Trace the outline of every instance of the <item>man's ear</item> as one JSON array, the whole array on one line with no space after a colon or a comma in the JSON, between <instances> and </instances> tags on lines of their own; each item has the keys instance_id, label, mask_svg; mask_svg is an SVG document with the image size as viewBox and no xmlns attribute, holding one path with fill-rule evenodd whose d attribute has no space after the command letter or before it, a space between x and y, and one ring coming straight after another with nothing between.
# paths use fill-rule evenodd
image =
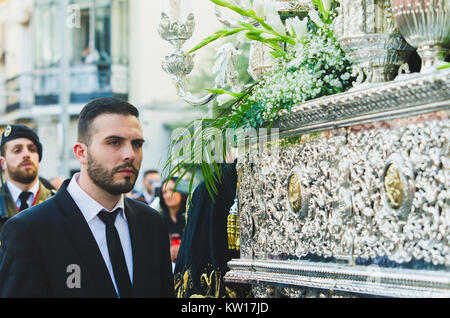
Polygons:
<instances>
[{"instance_id":1,"label":"man's ear","mask_svg":"<svg viewBox=\"0 0 450 318\"><path fill-rule=\"evenodd\" d=\"M80 163L82 165L87 164L87 145L83 144L85 143L77 142L74 146L73 150L75 156Z\"/></svg>"},{"instance_id":2,"label":"man's ear","mask_svg":"<svg viewBox=\"0 0 450 318\"><path fill-rule=\"evenodd\" d=\"M0 156L0 168L1 168L0 170L2 171L6 171L6 161L4 157Z\"/></svg>"}]
</instances>

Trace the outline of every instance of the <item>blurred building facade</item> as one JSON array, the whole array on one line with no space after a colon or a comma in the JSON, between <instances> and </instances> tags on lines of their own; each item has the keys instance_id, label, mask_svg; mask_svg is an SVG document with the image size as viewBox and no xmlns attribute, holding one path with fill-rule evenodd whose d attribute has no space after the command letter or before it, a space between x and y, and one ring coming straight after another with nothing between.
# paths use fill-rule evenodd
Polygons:
<instances>
[{"instance_id":1,"label":"blurred building facade","mask_svg":"<svg viewBox=\"0 0 450 318\"><path fill-rule=\"evenodd\" d=\"M61 9L59 0L0 0L0 132L8 123L23 123L35 129L39 135L44 146L44 159L41 165L41 175L50 178L61 173L61 149L67 152L69 171L73 173L79 169L79 165L72 152L72 147L76 140L76 125L79 112L86 103L97 97L115 97L127 100L140 109L145 139L143 169L155 168L160 169L164 166L171 130L203 115L204 111L196 110L184 104L176 97L175 88L167 74L161 69L160 62L170 49L169 44L160 38L156 30L160 15L160 5L159 1L137 0L68 0L65 16L65 20L61 20ZM68 99L67 112L69 119L67 126L61 125L61 110L60 95L62 87L61 78L61 26L68 28L65 50L68 62ZM200 40L211 32L211 27L201 27L218 22L210 18L200 22L192 42ZM213 9L208 0L193 1L194 13L199 16ZM61 138L63 128L67 135L65 147Z\"/></svg>"}]
</instances>

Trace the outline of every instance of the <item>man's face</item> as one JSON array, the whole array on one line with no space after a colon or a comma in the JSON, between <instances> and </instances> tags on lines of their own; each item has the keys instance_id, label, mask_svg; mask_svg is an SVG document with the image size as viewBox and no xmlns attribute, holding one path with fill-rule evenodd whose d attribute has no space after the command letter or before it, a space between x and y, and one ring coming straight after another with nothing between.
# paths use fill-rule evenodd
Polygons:
<instances>
[{"instance_id":1,"label":"man's face","mask_svg":"<svg viewBox=\"0 0 450 318\"><path fill-rule=\"evenodd\" d=\"M91 127L92 131L91 143L87 148L87 172L92 182L100 188L113 195L126 193L132 190L137 178L143 157L142 146L144 142L142 133L142 129L138 119L133 116L129 116L113 114L104 114L96 117Z\"/></svg>"},{"instance_id":2,"label":"man's face","mask_svg":"<svg viewBox=\"0 0 450 318\"><path fill-rule=\"evenodd\" d=\"M160 177L158 173L148 173L144 178L143 182L144 184L145 189L146 187L147 192L151 194L154 189L154 184L160 181Z\"/></svg>"},{"instance_id":3,"label":"man's face","mask_svg":"<svg viewBox=\"0 0 450 318\"><path fill-rule=\"evenodd\" d=\"M24 184L31 184L38 178L39 158L38 150L35 144L30 140L26 138L18 138L7 142L4 146L5 148L5 157L2 157L1 161L2 169L6 171L6 177L13 181Z\"/></svg>"}]
</instances>

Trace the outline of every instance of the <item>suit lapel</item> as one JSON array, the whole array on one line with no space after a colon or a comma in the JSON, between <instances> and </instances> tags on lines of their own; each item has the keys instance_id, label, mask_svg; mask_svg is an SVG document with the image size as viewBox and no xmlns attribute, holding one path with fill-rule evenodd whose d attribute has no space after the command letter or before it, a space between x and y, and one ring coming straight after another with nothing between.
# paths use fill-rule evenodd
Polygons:
<instances>
[{"instance_id":1,"label":"suit lapel","mask_svg":"<svg viewBox=\"0 0 450 318\"><path fill-rule=\"evenodd\" d=\"M70 180L66 180L54 197L65 217L65 221L63 222L63 226L73 246L76 250L86 269L88 278L85 281L94 292L95 295L110 295L110 297L116 297L115 289L103 258L93 235L84 217L68 192L66 188Z\"/></svg>"},{"instance_id":2,"label":"suit lapel","mask_svg":"<svg viewBox=\"0 0 450 318\"><path fill-rule=\"evenodd\" d=\"M36 199L35 202L36 205L41 203L47 199L51 194L50 190L49 190L43 186L43 185L40 181L39 186L39 191Z\"/></svg>"},{"instance_id":3,"label":"suit lapel","mask_svg":"<svg viewBox=\"0 0 450 318\"><path fill-rule=\"evenodd\" d=\"M5 202L7 213L8 218L12 217L18 213L17 207L14 201L13 200L8 187L5 182ZM39 189L37 197L35 201L35 205L41 203L47 199L50 195L50 191L43 186L41 182L39 182Z\"/></svg>"},{"instance_id":4,"label":"suit lapel","mask_svg":"<svg viewBox=\"0 0 450 318\"><path fill-rule=\"evenodd\" d=\"M5 182L5 202L7 214L7 217L10 218L17 214L18 212L17 206L16 206L15 202L14 202L8 187Z\"/></svg>"},{"instance_id":5,"label":"suit lapel","mask_svg":"<svg viewBox=\"0 0 450 318\"><path fill-rule=\"evenodd\" d=\"M145 281L145 278L149 270L147 260L147 254L148 244L152 244L145 236L145 232L139 224L137 212L133 207L129 204L128 199L125 199L125 213L129 229L132 248L133 268L133 286L132 295L138 298L143 288L148 288L148 286L141 286L140 283Z\"/></svg>"}]
</instances>

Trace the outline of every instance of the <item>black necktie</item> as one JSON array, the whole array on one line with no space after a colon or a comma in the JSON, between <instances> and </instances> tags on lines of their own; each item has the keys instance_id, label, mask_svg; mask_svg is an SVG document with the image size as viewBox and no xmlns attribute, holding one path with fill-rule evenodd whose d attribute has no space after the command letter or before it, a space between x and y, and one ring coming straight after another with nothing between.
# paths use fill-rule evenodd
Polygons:
<instances>
[{"instance_id":1,"label":"black necktie","mask_svg":"<svg viewBox=\"0 0 450 318\"><path fill-rule=\"evenodd\" d=\"M22 211L28 208L29 206L27 202L29 198L32 194L32 192L27 192L23 191L19 196L20 202L21 204L19 209Z\"/></svg>"},{"instance_id":2,"label":"black necktie","mask_svg":"<svg viewBox=\"0 0 450 318\"><path fill-rule=\"evenodd\" d=\"M106 236L109 254L113 269L114 275L119 293L119 297L124 298L131 297L131 289L132 285L120 239L118 232L114 224L115 219L120 209L119 208L112 212L107 212L102 210L98 215L101 220L105 223L106 229Z\"/></svg>"}]
</instances>

